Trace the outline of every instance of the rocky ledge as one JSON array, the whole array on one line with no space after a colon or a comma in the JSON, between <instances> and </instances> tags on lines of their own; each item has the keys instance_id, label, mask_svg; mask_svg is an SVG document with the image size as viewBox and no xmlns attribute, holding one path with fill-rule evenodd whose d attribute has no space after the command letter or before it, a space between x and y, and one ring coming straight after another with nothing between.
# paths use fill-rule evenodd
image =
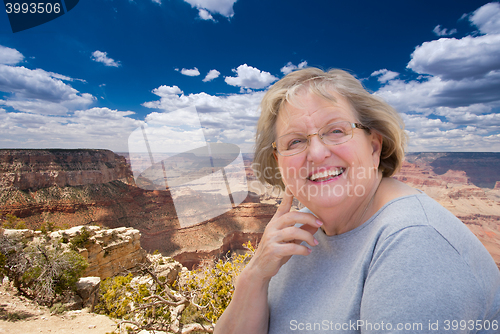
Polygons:
<instances>
[{"instance_id":1,"label":"rocky ledge","mask_svg":"<svg viewBox=\"0 0 500 334\"><path fill-rule=\"evenodd\" d=\"M137 229L123 227L112 229L108 229L95 226L77 226L69 229L56 231L49 233L27 229L18 230L14 229L6 229L1 231L8 239L16 239L27 245L39 243L41 239L60 243L67 248L77 247L78 252L86 259L89 265L76 285L76 293L66 295L63 301L66 310L76 310L86 306L92 311L98 300L99 288L102 280L119 275L125 275L131 272L135 272L135 280L148 280L147 276L141 275L141 269L145 266L153 264L154 269L158 277L163 276L170 285L177 279L180 272L187 269L180 263L169 257L165 257L160 254L149 254L141 247L140 240L141 234Z\"/></svg>"},{"instance_id":2,"label":"rocky ledge","mask_svg":"<svg viewBox=\"0 0 500 334\"><path fill-rule=\"evenodd\" d=\"M121 227L114 229L106 229L96 226L77 226L66 230L59 230L45 235L40 231L35 231L27 229L19 230L4 230L4 234L8 237L22 239L24 243L36 242L41 238L46 238L69 245L75 238L79 238L79 241L73 244L78 246L78 252L86 259L89 264L83 276L94 276L103 279L114 276L124 271L134 269L137 265L147 261L146 252L141 246L140 241L141 234L137 229Z\"/></svg>"}]
</instances>

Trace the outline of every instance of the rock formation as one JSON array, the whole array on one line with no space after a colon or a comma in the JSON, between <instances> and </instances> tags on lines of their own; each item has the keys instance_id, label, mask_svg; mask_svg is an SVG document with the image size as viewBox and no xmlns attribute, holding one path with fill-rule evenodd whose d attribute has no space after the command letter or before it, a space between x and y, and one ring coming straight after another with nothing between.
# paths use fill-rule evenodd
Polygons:
<instances>
[{"instance_id":1,"label":"rock formation","mask_svg":"<svg viewBox=\"0 0 500 334\"><path fill-rule=\"evenodd\" d=\"M60 187L73 186L79 186L91 184L101 184L116 180L130 180L132 175L125 158L107 150L80 149L76 150L51 149L41 150L15 150L1 149L0 154L0 188L15 188L19 190L34 190L56 186Z\"/></svg>"},{"instance_id":2,"label":"rock formation","mask_svg":"<svg viewBox=\"0 0 500 334\"><path fill-rule=\"evenodd\" d=\"M40 242L41 238L59 242L69 248L72 244L77 246L78 252L85 258L89 265L82 276L94 276L103 279L114 276L124 271L135 268L137 265L146 261L146 251L141 247L140 238L141 236L139 231L135 229L122 227L114 229L106 229L96 226L77 226L66 230L58 230L45 235L40 231L34 231L29 229L17 230L12 230L6 229L3 233L9 238L16 238L23 241L27 244ZM75 238L80 238L75 242Z\"/></svg>"},{"instance_id":3,"label":"rock formation","mask_svg":"<svg viewBox=\"0 0 500 334\"><path fill-rule=\"evenodd\" d=\"M113 229L103 229L97 226L78 226L65 230L61 230L50 233L49 237L55 241L71 240L80 235L87 234L85 241L78 247L79 252L87 261L89 265L83 276L95 276L103 279L114 276L119 273L135 267L139 264L144 262L146 258L146 251L141 247L140 238L141 236L139 231L135 229L122 227Z\"/></svg>"},{"instance_id":4,"label":"rock formation","mask_svg":"<svg viewBox=\"0 0 500 334\"><path fill-rule=\"evenodd\" d=\"M492 189L495 187L495 183L500 180L500 170L498 167L500 163L500 153L488 152L451 152L447 153L411 153L407 155L406 160L408 162L427 167L437 175L441 176L450 170L458 171L469 178L469 182L478 187Z\"/></svg>"},{"instance_id":5,"label":"rock formation","mask_svg":"<svg viewBox=\"0 0 500 334\"><path fill-rule=\"evenodd\" d=\"M81 277L77 283L76 282L77 292L78 296L82 299L82 307L89 307L90 311L93 311L94 307L98 301L99 290L101 281L100 277Z\"/></svg>"}]
</instances>

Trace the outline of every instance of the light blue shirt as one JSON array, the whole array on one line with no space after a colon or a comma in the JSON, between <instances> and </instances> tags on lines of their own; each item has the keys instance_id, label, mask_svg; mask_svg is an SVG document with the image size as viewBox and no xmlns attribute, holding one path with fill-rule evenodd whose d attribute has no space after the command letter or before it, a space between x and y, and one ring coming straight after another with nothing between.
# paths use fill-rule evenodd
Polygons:
<instances>
[{"instance_id":1,"label":"light blue shirt","mask_svg":"<svg viewBox=\"0 0 500 334\"><path fill-rule=\"evenodd\" d=\"M424 193L398 198L388 203L362 225L355 229L340 235L327 237L320 228L314 237L320 242L308 256L293 256L270 282L268 299L270 310L269 333L429 333L500 333L500 272L490 255L479 241L461 221Z\"/></svg>"}]
</instances>

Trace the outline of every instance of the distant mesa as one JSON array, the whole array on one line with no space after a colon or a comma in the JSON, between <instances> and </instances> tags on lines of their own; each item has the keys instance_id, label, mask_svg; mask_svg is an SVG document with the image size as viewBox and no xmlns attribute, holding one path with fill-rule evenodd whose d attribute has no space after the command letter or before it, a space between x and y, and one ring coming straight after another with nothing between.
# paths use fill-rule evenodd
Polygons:
<instances>
[{"instance_id":1,"label":"distant mesa","mask_svg":"<svg viewBox=\"0 0 500 334\"><path fill-rule=\"evenodd\" d=\"M0 188L6 188L13 187L19 190L36 190L54 186L63 187L105 183L117 180L132 181L132 174L125 158L107 150L85 149L75 149L71 150L61 149L0 149Z\"/></svg>"},{"instance_id":2,"label":"distant mesa","mask_svg":"<svg viewBox=\"0 0 500 334\"><path fill-rule=\"evenodd\" d=\"M491 189L495 188L496 182L500 180L500 153L490 152L449 152L445 153L408 153L406 161L416 163L424 163L430 166L434 172L439 175L445 174L448 170L463 171L468 177L470 182L478 187Z\"/></svg>"},{"instance_id":3,"label":"distant mesa","mask_svg":"<svg viewBox=\"0 0 500 334\"><path fill-rule=\"evenodd\" d=\"M244 164L241 151L237 145L225 143L207 143L206 145L159 160L156 153L150 155L150 163L144 162L143 154L130 153L129 158L134 169L135 181L137 187L148 190L170 191L180 225L184 227L195 225L221 215L243 202L247 196L248 190ZM134 162L139 159L139 164ZM140 166L139 171L136 166ZM194 201L197 205L193 206Z\"/></svg>"}]
</instances>

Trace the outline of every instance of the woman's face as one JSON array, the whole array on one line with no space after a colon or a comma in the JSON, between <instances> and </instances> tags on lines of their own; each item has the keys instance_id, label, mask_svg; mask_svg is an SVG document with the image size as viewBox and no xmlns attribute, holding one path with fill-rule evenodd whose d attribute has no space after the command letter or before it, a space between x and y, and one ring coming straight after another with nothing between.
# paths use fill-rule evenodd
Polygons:
<instances>
[{"instance_id":1,"label":"woman's face","mask_svg":"<svg viewBox=\"0 0 500 334\"><path fill-rule=\"evenodd\" d=\"M373 131L369 134L363 130L353 129L353 138L343 144L327 146L323 143L318 136L311 136L308 148L303 152L296 155L285 157L276 152L275 154L281 173L283 182L300 202L316 213L328 208L349 208L343 205L359 204L376 184L381 146L381 136ZM337 101L335 104L310 93L297 97L300 107L288 104L280 111L276 125L277 138L289 133L298 133L309 135L317 132L321 128L328 124L340 121L358 122L356 114L346 99L337 93L333 93Z\"/></svg>"}]
</instances>

